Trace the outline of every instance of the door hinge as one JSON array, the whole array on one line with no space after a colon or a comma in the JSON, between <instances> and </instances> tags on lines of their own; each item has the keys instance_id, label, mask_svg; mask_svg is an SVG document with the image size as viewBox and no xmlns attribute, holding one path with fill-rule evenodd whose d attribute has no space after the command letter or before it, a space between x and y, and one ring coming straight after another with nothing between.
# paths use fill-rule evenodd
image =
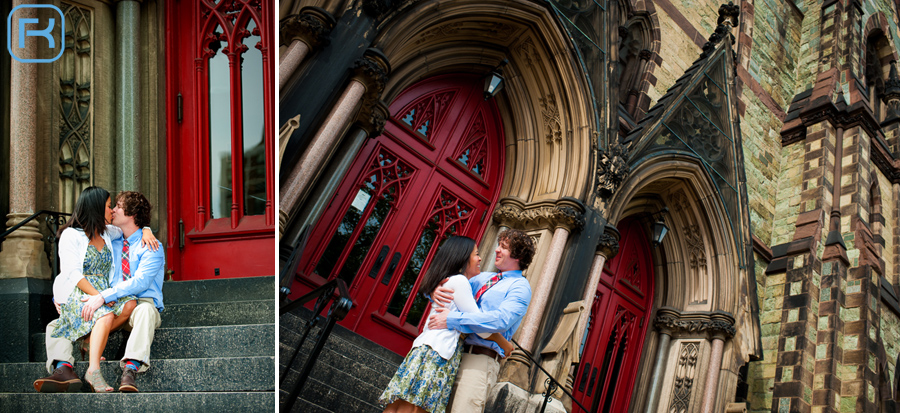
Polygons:
<instances>
[{"instance_id":1,"label":"door hinge","mask_svg":"<svg viewBox=\"0 0 900 413\"><path fill-rule=\"evenodd\" d=\"M184 223L182 219L179 219L178 227L179 235L179 249L183 251L185 244L185 240Z\"/></svg>"},{"instance_id":2,"label":"door hinge","mask_svg":"<svg viewBox=\"0 0 900 413\"><path fill-rule=\"evenodd\" d=\"M183 97L181 93L178 93L177 98L176 107L177 105L177 119L178 123L182 123L183 117Z\"/></svg>"}]
</instances>

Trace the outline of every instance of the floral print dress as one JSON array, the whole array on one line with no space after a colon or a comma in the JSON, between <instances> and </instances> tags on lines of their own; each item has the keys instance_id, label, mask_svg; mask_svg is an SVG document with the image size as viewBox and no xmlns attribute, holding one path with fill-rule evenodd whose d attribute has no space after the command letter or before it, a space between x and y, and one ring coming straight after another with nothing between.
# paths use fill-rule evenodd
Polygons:
<instances>
[{"instance_id":1,"label":"floral print dress","mask_svg":"<svg viewBox=\"0 0 900 413\"><path fill-rule=\"evenodd\" d=\"M455 352L450 359L444 359L428 345L421 345L411 349L379 398L379 403L384 406L401 399L418 406L431 413L445 413L461 358L464 339L459 339Z\"/></svg>"},{"instance_id":2,"label":"floral print dress","mask_svg":"<svg viewBox=\"0 0 900 413\"><path fill-rule=\"evenodd\" d=\"M110 313L117 315L121 314L125 303L136 298L132 296L125 297L117 301L113 306L103 305L94 313L92 320L86 322L81 315L82 308L85 303L82 298L90 296L76 286L71 293L66 303L61 304L61 313L56 327L51 335L57 338L66 338L73 342L90 333L96 320ZM85 277L97 291L103 291L111 286L108 277L112 264L112 254L108 246L104 245L103 249L99 251L93 246L89 244L83 266L83 273Z\"/></svg>"}]
</instances>

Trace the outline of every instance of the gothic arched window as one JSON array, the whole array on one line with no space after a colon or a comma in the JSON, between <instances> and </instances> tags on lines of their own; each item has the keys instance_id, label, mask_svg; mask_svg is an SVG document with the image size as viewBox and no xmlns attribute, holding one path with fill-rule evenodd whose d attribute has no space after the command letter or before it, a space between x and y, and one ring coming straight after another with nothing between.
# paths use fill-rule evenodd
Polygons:
<instances>
[{"instance_id":1,"label":"gothic arched window","mask_svg":"<svg viewBox=\"0 0 900 413\"><path fill-rule=\"evenodd\" d=\"M865 82L867 87L869 102L876 119L880 121L884 120L885 114L885 109L882 100L884 93L884 83L890 68L891 50L890 45L884 35L880 30L876 30L869 35L866 42L865 59Z\"/></svg>"}]
</instances>

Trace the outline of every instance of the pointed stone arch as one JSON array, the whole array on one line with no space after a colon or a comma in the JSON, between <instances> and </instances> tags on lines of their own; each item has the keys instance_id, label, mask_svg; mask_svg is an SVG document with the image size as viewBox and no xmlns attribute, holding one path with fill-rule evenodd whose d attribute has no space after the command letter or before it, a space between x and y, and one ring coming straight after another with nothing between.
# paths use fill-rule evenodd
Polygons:
<instances>
[{"instance_id":1,"label":"pointed stone arch","mask_svg":"<svg viewBox=\"0 0 900 413\"><path fill-rule=\"evenodd\" d=\"M506 164L500 197L514 196L530 203L569 197L583 198L589 189L592 155L597 130L589 86L567 37L549 8L542 4L518 4L515 8L495 0L480 3L459 2L418 4L394 13L383 22L374 44L381 49L392 63L393 73L385 88L384 100L390 102L409 85L426 78L449 73L465 73L486 74L505 59L510 61L502 68L506 85L495 98L500 109L506 140Z\"/></svg>"}]
</instances>

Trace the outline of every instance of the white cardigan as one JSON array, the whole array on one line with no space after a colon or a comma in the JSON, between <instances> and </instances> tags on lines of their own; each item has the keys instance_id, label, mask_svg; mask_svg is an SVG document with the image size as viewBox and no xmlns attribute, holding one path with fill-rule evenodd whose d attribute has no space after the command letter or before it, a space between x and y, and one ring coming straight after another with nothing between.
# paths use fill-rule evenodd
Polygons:
<instances>
[{"instance_id":1,"label":"white cardigan","mask_svg":"<svg viewBox=\"0 0 900 413\"><path fill-rule=\"evenodd\" d=\"M422 333L417 337L413 344L413 348L423 345L428 345L444 359L450 359L455 352L460 334L457 330L444 329L432 330L427 327L427 320L434 312L434 305L432 308L425 320L425 326ZM472 312L481 312L474 299L471 286L467 278L462 275L455 275L450 277L443 287L453 288L453 301L446 307L449 311ZM492 333L479 333L478 335L483 338L487 338Z\"/></svg>"},{"instance_id":2,"label":"white cardigan","mask_svg":"<svg viewBox=\"0 0 900 413\"><path fill-rule=\"evenodd\" d=\"M82 229L68 228L63 231L59 239L60 274L56 278L53 284L54 299L59 305L67 302L71 293L79 281L84 278L83 271L84 261L90 241ZM111 240L120 238L124 235L121 229L115 226L107 225L106 230L101 236L109 250L113 250ZM117 269L115 263L111 267L108 276L111 280Z\"/></svg>"}]
</instances>

